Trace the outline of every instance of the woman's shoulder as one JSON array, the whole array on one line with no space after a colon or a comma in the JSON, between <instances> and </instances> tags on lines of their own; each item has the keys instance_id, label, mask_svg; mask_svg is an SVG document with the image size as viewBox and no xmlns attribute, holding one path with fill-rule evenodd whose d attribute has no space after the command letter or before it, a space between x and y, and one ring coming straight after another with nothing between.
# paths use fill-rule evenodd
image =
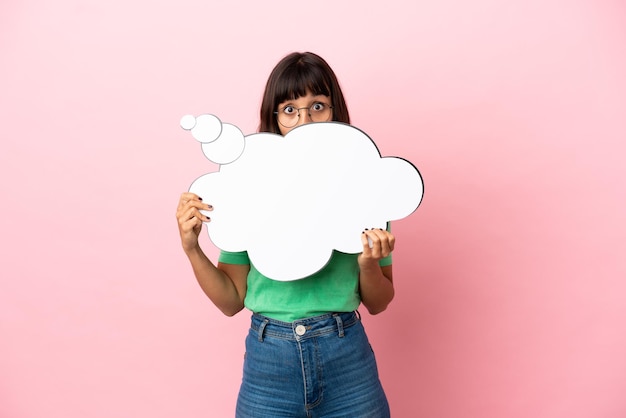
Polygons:
<instances>
[{"instance_id":1,"label":"woman's shoulder","mask_svg":"<svg viewBox=\"0 0 626 418\"><path fill-rule=\"evenodd\" d=\"M226 251L221 250L218 261L222 263L231 264L250 264L249 257L247 251L236 252L232 252Z\"/></svg>"}]
</instances>

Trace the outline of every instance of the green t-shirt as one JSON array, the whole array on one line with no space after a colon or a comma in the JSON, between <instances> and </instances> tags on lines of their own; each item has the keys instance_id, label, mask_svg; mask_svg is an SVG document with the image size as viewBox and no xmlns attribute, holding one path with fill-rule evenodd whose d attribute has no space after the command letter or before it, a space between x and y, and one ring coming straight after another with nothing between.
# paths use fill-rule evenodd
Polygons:
<instances>
[{"instance_id":1,"label":"green t-shirt","mask_svg":"<svg viewBox=\"0 0 626 418\"><path fill-rule=\"evenodd\" d=\"M334 251L327 265L314 274L303 279L285 282L272 280L261 274L250 262L247 252L229 252L221 251L219 258L220 262L228 264L250 264L251 268L247 280L247 291L244 303L246 308L254 312L268 317L286 322L290 322L299 319L321 315L331 312L349 312L357 309L361 302L358 283L359 271L357 260L358 254L347 254ZM381 266L387 266L393 263L390 255L379 262Z\"/></svg>"}]
</instances>

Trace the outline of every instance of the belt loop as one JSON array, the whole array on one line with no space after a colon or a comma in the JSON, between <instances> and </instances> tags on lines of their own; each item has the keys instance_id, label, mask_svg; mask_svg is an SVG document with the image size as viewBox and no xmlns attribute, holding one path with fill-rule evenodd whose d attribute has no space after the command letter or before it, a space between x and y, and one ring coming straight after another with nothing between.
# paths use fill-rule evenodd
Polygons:
<instances>
[{"instance_id":1,"label":"belt loop","mask_svg":"<svg viewBox=\"0 0 626 418\"><path fill-rule=\"evenodd\" d=\"M266 318L260 325L258 331L258 340L259 342L263 342L263 336L265 328L269 322L270 321Z\"/></svg>"},{"instance_id":2,"label":"belt loop","mask_svg":"<svg viewBox=\"0 0 626 418\"><path fill-rule=\"evenodd\" d=\"M338 334L339 338L343 338L344 337L344 333L343 322L340 315L338 314L333 314L336 320L338 328Z\"/></svg>"}]
</instances>

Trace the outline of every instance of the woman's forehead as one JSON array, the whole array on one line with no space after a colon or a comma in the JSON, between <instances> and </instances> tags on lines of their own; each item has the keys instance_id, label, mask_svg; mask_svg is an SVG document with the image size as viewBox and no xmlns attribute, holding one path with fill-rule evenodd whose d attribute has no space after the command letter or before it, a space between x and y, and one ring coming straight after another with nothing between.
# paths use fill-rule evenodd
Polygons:
<instances>
[{"instance_id":1,"label":"woman's forehead","mask_svg":"<svg viewBox=\"0 0 626 418\"><path fill-rule=\"evenodd\" d=\"M300 100L305 101L312 101L319 100L328 99L330 96L323 94L314 94L309 91L307 91L305 95L299 95L296 97L292 99L287 99L280 102L280 104L291 102L300 101Z\"/></svg>"}]
</instances>

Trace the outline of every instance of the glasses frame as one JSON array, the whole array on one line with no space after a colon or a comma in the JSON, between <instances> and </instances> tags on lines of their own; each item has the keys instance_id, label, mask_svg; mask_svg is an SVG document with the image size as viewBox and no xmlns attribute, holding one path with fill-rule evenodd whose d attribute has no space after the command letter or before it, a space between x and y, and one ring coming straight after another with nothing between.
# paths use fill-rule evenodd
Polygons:
<instances>
[{"instance_id":1,"label":"glasses frame","mask_svg":"<svg viewBox=\"0 0 626 418\"><path fill-rule=\"evenodd\" d=\"M297 118L295 118L295 123L289 127L281 122L279 116L280 111L281 110L273 112L276 116L278 123L282 126L286 128L290 128L295 127L298 123L300 116L300 110L306 109L309 116L312 120L311 112L310 111L311 107L315 106L315 104L322 104L328 107L330 110L331 120L332 118L332 111L334 107L323 102L316 102L309 107L295 108L297 112ZM287 107L294 107L288 105L280 109L283 110ZM327 122L328 120L324 121L319 122Z\"/></svg>"}]
</instances>

